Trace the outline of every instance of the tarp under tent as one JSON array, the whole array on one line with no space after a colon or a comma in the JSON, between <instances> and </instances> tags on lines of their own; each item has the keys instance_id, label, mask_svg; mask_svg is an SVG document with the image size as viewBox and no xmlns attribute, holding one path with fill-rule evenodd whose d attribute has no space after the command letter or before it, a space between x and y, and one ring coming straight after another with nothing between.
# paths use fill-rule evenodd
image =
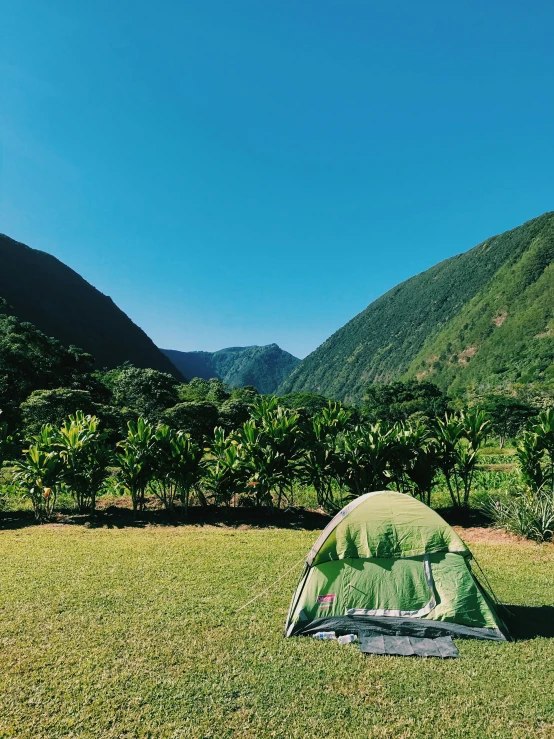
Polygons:
<instances>
[{"instance_id":1,"label":"tarp under tent","mask_svg":"<svg viewBox=\"0 0 554 739\"><path fill-rule=\"evenodd\" d=\"M405 637L409 649L414 646L417 654L417 639L450 639L454 637L475 638L502 641L506 640L507 631L495 608L494 601L477 579L472 569L472 554L462 540L440 515L412 496L391 491L370 492L355 499L338 513L322 532L309 553L289 610L285 629L286 636L313 635L322 631L333 631L337 634L357 634L363 651L398 654L398 637Z\"/></svg>"}]
</instances>

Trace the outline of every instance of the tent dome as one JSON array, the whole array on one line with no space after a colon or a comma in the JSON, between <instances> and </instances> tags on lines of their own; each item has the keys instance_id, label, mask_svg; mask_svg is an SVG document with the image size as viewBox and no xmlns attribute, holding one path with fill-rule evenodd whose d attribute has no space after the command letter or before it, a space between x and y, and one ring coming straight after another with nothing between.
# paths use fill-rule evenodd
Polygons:
<instances>
[{"instance_id":1,"label":"tent dome","mask_svg":"<svg viewBox=\"0 0 554 739\"><path fill-rule=\"evenodd\" d=\"M412 496L392 491L377 491L360 496L340 511L323 531L308 554L305 567L292 600L286 625L286 635L310 634L320 630L332 630L343 633L388 634L432 637L448 635L504 640L503 625L496 612L494 604L471 570L471 553L462 540L440 515Z\"/></svg>"},{"instance_id":2,"label":"tent dome","mask_svg":"<svg viewBox=\"0 0 554 739\"><path fill-rule=\"evenodd\" d=\"M380 491L368 493L357 498L339 512L324 530L307 557L308 564L315 564L335 559L379 557L383 558L408 557L443 551L455 552L466 556L471 554L463 541L440 515L414 497L393 491Z\"/></svg>"}]
</instances>

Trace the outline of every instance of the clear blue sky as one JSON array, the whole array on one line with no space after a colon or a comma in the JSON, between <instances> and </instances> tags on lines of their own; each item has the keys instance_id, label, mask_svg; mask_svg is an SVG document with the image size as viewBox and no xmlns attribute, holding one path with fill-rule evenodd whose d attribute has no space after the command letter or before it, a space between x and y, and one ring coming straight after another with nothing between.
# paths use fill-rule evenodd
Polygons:
<instances>
[{"instance_id":1,"label":"clear blue sky","mask_svg":"<svg viewBox=\"0 0 554 739\"><path fill-rule=\"evenodd\" d=\"M274 342L303 357L374 299L400 281L441 260L554 207L554 4L549 0L434 1L308 0L105 1L0 0L0 104L2 108L2 154L0 174L0 231L57 256L118 303L162 347L188 350Z\"/></svg>"}]
</instances>

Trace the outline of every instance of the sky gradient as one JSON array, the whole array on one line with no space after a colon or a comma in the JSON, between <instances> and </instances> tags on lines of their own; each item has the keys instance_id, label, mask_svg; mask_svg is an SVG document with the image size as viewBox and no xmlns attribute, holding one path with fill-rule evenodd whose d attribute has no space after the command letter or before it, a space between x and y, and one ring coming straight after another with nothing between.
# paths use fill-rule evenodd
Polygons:
<instances>
[{"instance_id":1,"label":"sky gradient","mask_svg":"<svg viewBox=\"0 0 554 739\"><path fill-rule=\"evenodd\" d=\"M0 232L53 254L110 297L163 348L189 350L275 342L302 358L388 288L440 261L554 207L554 4L550 2L412 2L378 3L365 0L150 2L0 1L0 105L1 109Z\"/></svg>"}]
</instances>

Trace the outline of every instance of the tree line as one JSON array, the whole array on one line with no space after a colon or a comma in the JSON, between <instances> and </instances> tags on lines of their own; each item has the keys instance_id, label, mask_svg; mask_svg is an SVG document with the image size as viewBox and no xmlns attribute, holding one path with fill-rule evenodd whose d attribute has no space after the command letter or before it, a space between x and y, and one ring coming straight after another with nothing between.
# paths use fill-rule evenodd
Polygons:
<instances>
[{"instance_id":1,"label":"tree line","mask_svg":"<svg viewBox=\"0 0 554 739\"><path fill-rule=\"evenodd\" d=\"M430 382L407 381L368 386L361 408L333 402L313 392L293 393L276 398L261 395L254 387L231 389L217 379L181 382L169 374L128 365L110 370L95 370L92 357L74 346L68 348L13 316L0 299L0 461L18 489L31 499L38 519L51 515L61 490L69 491L80 511L94 511L97 497L111 480L131 496L135 510L143 510L147 497L155 495L168 510L178 506L186 511L191 501L204 505L241 505L272 509L293 505L297 485L312 485L320 507L333 512L350 498L372 489L389 487L416 495L429 504L438 483L447 491L453 507L468 507L480 451L487 437L515 441L523 488L530 492L531 509L535 511L554 481L551 398L474 393L452 399ZM506 511L497 500L494 511ZM545 510L554 512L549 502Z\"/></svg>"},{"instance_id":2,"label":"tree line","mask_svg":"<svg viewBox=\"0 0 554 739\"><path fill-rule=\"evenodd\" d=\"M119 487L130 495L135 512L143 511L149 496L155 496L167 510L180 507L185 513L192 500L201 505L229 506L238 505L269 509L293 506L296 484L313 485L319 507L333 513L351 499L369 491L390 488L418 496L424 503L432 504L432 492L440 477L455 508L468 508L480 449L486 440L491 423L482 409L470 409L432 417L415 414L406 420L390 424L383 422L358 422L348 409L333 401L311 416L282 406L276 397L260 396L250 405L249 418L231 432L218 425L209 436L197 441L191 434L163 423L156 424L142 417L128 422L126 434L114 443L97 417L78 411L58 427L46 423L29 441L21 456L13 462L13 481L22 493L31 500L38 521L51 517L60 489L69 491L79 512L92 512L110 474L115 474ZM537 494L554 489L554 410L542 411L518 439L517 452L523 480ZM14 442L4 422L0 426L0 456L7 457Z\"/></svg>"}]
</instances>

